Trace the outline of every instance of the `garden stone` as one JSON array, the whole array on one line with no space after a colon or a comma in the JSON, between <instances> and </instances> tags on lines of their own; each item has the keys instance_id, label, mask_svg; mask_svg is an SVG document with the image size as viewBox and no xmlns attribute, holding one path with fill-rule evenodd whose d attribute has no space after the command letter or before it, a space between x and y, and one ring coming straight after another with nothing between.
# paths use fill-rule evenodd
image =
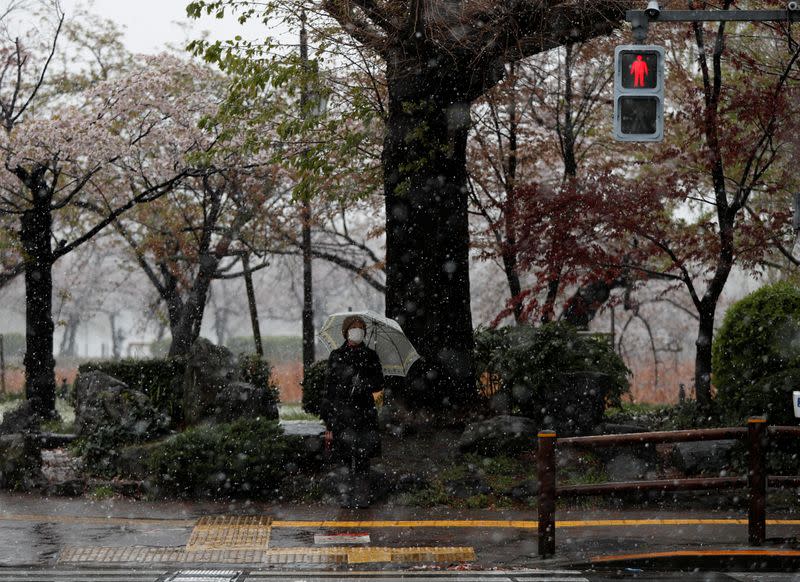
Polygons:
<instances>
[{"instance_id":1,"label":"garden stone","mask_svg":"<svg viewBox=\"0 0 800 582\"><path fill-rule=\"evenodd\" d=\"M738 442L734 440L714 440L712 441L690 442L676 444L673 450L673 456L676 466L687 475L696 475L704 473L712 473L717 474L729 467L730 453Z\"/></svg>"},{"instance_id":2,"label":"garden stone","mask_svg":"<svg viewBox=\"0 0 800 582\"><path fill-rule=\"evenodd\" d=\"M251 384L243 382L231 382L222 385L216 395L214 403L214 420L220 423L231 422L241 418L262 418L270 420L277 420L279 416L277 404L270 395L267 387L257 387Z\"/></svg>"},{"instance_id":3,"label":"garden stone","mask_svg":"<svg viewBox=\"0 0 800 582\"><path fill-rule=\"evenodd\" d=\"M5 413L0 427L0 435L37 432L39 429L42 418L34 412L35 409L33 403L29 400L23 400L19 406Z\"/></svg>"},{"instance_id":4,"label":"garden stone","mask_svg":"<svg viewBox=\"0 0 800 582\"><path fill-rule=\"evenodd\" d=\"M0 435L0 489L10 489L28 491L37 487L43 482L41 470L42 465L41 452L34 438L19 433L17 434Z\"/></svg>"},{"instance_id":5,"label":"garden stone","mask_svg":"<svg viewBox=\"0 0 800 582\"><path fill-rule=\"evenodd\" d=\"M459 499L467 499L479 495L487 495L492 493L492 489L486 481L485 478L478 474L471 474L461 478L448 480L443 483L446 493L451 497Z\"/></svg>"},{"instance_id":6,"label":"garden stone","mask_svg":"<svg viewBox=\"0 0 800 582\"><path fill-rule=\"evenodd\" d=\"M199 338L192 346L188 357L183 388L183 410L184 420L187 425L193 426L207 420L214 420L217 410L217 399L218 393L231 383L239 380L235 359L231 351L222 346L217 346L205 338Z\"/></svg>"},{"instance_id":7,"label":"garden stone","mask_svg":"<svg viewBox=\"0 0 800 582\"><path fill-rule=\"evenodd\" d=\"M605 468L609 481L633 481L640 480L648 476L648 473L652 471L653 466L644 459L627 453L621 453L614 456L611 460L606 463Z\"/></svg>"},{"instance_id":8,"label":"garden stone","mask_svg":"<svg viewBox=\"0 0 800 582\"><path fill-rule=\"evenodd\" d=\"M426 476L416 473L403 473L394 476L394 493L400 493L411 492L424 489L430 486L430 481Z\"/></svg>"},{"instance_id":9,"label":"garden stone","mask_svg":"<svg viewBox=\"0 0 800 582\"><path fill-rule=\"evenodd\" d=\"M149 399L143 392L130 388L122 382L102 372L91 371L79 375L75 383L76 405L75 429L77 437L95 437L99 434L114 434L114 440L121 442L134 442L150 438L164 431L168 423L167 418L153 407Z\"/></svg>"},{"instance_id":10,"label":"garden stone","mask_svg":"<svg viewBox=\"0 0 800 582\"><path fill-rule=\"evenodd\" d=\"M459 439L458 446L463 453L472 452L489 455L505 454L533 450L537 433L537 427L533 420L525 417L502 415L487 420L470 424L466 428Z\"/></svg>"},{"instance_id":11,"label":"garden stone","mask_svg":"<svg viewBox=\"0 0 800 582\"><path fill-rule=\"evenodd\" d=\"M537 496L539 492L539 483L537 479L528 479L513 486L506 491L504 494L519 502L525 502Z\"/></svg>"}]
</instances>

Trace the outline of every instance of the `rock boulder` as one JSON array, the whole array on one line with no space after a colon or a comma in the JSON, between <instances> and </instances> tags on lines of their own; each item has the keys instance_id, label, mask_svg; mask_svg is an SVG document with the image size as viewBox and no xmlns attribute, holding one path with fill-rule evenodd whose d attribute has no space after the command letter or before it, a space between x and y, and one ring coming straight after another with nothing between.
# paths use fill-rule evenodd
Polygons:
<instances>
[{"instance_id":1,"label":"rock boulder","mask_svg":"<svg viewBox=\"0 0 800 582\"><path fill-rule=\"evenodd\" d=\"M43 480L41 469L42 467L41 452L37 445L37 439L29 435L19 434L0 435L0 489L30 490L42 484Z\"/></svg>"},{"instance_id":2,"label":"rock boulder","mask_svg":"<svg viewBox=\"0 0 800 582\"><path fill-rule=\"evenodd\" d=\"M145 394L102 372L93 371L79 375L75 382L76 404L75 431L78 437L88 437L99 433L112 431L120 442L134 442L146 440L164 432L168 423L167 418L153 407L149 399Z\"/></svg>"},{"instance_id":3,"label":"rock boulder","mask_svg":"<svg viewBox=\"0 0 800 582\"><path fill-rule=\"evenodd\" d=\"M459 449L463 452L472 452L489 455L510 454L533 450L536 442L537 427L533 420L525 417L506 415L500 415L487 420L469 424L461 435L458 443Z\"/></svg>"}]
</instances>

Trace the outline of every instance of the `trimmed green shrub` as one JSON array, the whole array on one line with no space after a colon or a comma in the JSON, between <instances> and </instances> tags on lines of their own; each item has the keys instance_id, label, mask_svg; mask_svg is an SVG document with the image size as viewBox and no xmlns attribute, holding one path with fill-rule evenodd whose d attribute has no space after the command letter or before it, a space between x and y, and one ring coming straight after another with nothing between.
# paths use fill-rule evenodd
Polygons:
<instances>
[{"instance_id":1,"label":"trimmed green shrub","mask_svg":"<svg viewBox=\"0 0 800 582\"><path fill-rule=\"evenodd\" d=\"M593 427L584 425L599 421L606 406L618 406L622 397L629 389L628 376L630 372L605 338L580 333L573 327L563 323L552 323L537 327L524 325L494 330L482 330L477 334L475 359L478 375L486 382L486 375L499 384L499 392L510 404L511 412L537 420L543 425L564 426L566 422L573 423L568 430L580 433ZM592 417L579 420L590 412Z\"/></svg>"},{"instance_id":2,"label":"trimmed green shrub","mask_svg":"<svg viewBox=\"0 0 800 582\"><path fill-rule=\"evenodd\" d=\"M716 400L722 414L731 422L740 422L753 415L766 415L772 424L794 424L791 391L799 386L800 378L800 289L788 283L780 282L763 287L739 301L729 308L713 343L713 382L717 391Z\"/></svg>"},{"instance_id":3,"label":"trimmed green shrub","mask_svg":"<svg viewBox=\"0 0 800 582\"><path fill-rule=\"evenodd\" d=\"M238 359L239 371L240 380L258 387L266 387L276 403L279 401L279 391L277 386L272 379L272 368L267 360L254 353L252 354L240 354Z\"/></svg>"},{"instance_id":4,"label":"trimmed green shrub","mask_svg":"<svg viewBox=\"0 0 800 582\"><path fill-rule=\"evenodd\" d=\"M328 361L325 359L316 362L311 366L301 382L303 394L302 395L302 408L307 412L318 416L321 411L321 401L325 393L325 386L326 382Z\"/></svg>"},{"instance_id":5,"label":"trimmed green shrub","mask_svg":"<svg viewBox=\"0 0 800 582\"><path fill-rule=\"evenodd\" d=\"M277 498L280 493L282 480L297 467L293 442L285 436L277 422L260 419L242 419L229 424L195 427L167 440L151 452L149 464L154 483L166 495L189 498L200 497L222 499L241 497L256 498Z\"/></svg>"},{"instance_id":6,"label":"trimmed green shrub","mask_svg":"<svg viewBox=\"0 0 800 582\"><path fill-rule=\"evenodd\" d=\"M124 359L113 361L99 361L87 362L79 366L78 373L83 373L96 370L107 374L123 382L131 388L142 392L146 394L156 409L170 417L172 427L182 420L182 389L185 370L185 363L178 359Z\"/></svg>"}]
</instances>

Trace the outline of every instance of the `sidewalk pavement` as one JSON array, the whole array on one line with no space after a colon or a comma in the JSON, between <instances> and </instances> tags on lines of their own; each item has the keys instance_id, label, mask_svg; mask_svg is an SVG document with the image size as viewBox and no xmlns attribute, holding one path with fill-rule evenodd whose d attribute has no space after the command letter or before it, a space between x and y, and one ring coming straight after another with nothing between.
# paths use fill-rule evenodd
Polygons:
<instances>
[{"instance_id":1,"label":"sidewalk pavement","mask_svg":"<svg viewBox=\"0 0 800 582\"><path fill-rule=\"evenodd\" d=\"M188 561L193 556L210 556L209 563L221 556L309 568L332 567L408 568L414 566L442 567L463 561L462 567L482 569L547 568L594 565L614 566L601 561L607 556L659 552L747 549L747 515L727 512L684 512L559 510L556 535L556 556L544 560L537 555L536 511L427 509L381 505L362 510L347 510L329 506L276 505L242 502L230 503L150 502L119 499L102 500L51 498L20 494L0 494L0 566L53 565L92 550L109 565L131 548L141 548L138 556L151 555L154 566L167 549L180 553L193 549L216 550L242 550L238 553L180 554ZM800 515L769 515L765 549L796 553L800 561ZM356 550L348 544L320 545L322 534L369 534L368 550ZM229 522L238 526L221 526L208 516L252 516Z\"/></svg>"}]
</instances>

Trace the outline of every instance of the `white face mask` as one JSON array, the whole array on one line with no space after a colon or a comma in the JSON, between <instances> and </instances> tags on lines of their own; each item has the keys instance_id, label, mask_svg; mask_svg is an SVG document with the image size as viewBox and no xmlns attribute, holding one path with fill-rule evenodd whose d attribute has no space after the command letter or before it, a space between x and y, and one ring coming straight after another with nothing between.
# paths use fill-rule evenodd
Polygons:
<instances>
[{"instance_id":1,"label":"white face mask","mask_svg":"<svg viewBox=\"0 0 800 582\"><path fill-rule=\"evenodd\" d=\"M347 338L350 342L358 344L363 342L365 335L365 331L360 328L352 328L348 330Z\"/></svg>"}]
</instances>

